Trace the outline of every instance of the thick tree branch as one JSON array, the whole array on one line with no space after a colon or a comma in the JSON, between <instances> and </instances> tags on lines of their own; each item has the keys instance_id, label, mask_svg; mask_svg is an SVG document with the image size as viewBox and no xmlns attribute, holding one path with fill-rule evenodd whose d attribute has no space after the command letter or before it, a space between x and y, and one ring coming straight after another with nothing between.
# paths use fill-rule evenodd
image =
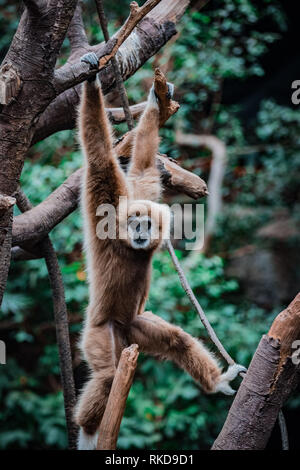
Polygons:
<instances>
[{"instance_id":1,"label":"thick tree branch","mask_svg":"<svg viewBox=\"0 0 300 470\"><path fill-rule=\"evenodd\" d=\"M287 308L276 317L267 335L263 336L252 360L247 373L240 387L228 414L226 421L221 432L213 445L213 450L257 450L265 448L281 407L299 382L300 374L299 357L294 355L300 344L292 344L300 338L300 292Z\"/></svg>"},{"instance_id":2,"label":"thick tree branch","mask_svg":"<svg viewBox=\"0 0 300 470\"><path fill-rule=\"evenodd\" d=\"M139 24L123 44L118 51L117 56L121 74L124 81L134 74L139 67L140 67L166 43L176 32L175 25L181 17L189 4L189 0L162 0ZM60 130L73 128L76 120L76 108L79 103L81 91L81 85L77 86L64 92L57 97L43 113L36 127L36 133L33 138L32 144ZM105 94L112 90L115 85L115 80L114 73L111 63L106 68L100 71L100 78L103 90ZM91 46L91 50L96 51L99 46ZM82 53L86 52L83 48Z\"/></svg>"},{"instance_id":3,"label":"thick tree branch","mask_svg":"<svg viewBox=\"0 0 300 470\"><path fill-rule=\"evenodd\" d=\"M83 169L78 169L60 186L41 203L26 213L15 217L13 223L13 246L22 245L27 242L36 243L41 240L59 223L72 212L77 208L79 197ZM173 191L182 192L195 199L205 196L207 192L206 184L201 178L180 167L176 162L161 154L157 156L157 166L160 171L163 184L165 187ZM122 158L121 162L125 169L129 162L129 158Z\"/></svg>"},{"instance_id":4,"label":"thick tree branch","mask_svg":"<svg viewBox=\"0 0 300 470\"><path fill-rule=\"evenodd\" d=\"M82 51L85 47L88 51L89 45L88 39L86 34L82 17L81 1L79 1L77 6L73 17L68 30L68 37L70 42L71 48L71 57L75 57L74 56L79 48Z\"/></svg>"},{"instance_id":5,"label":"thick tree branch","mask_svg":"<svg viewBox=\"0 0 300 470\"><path fill-rule=\"evenodd\" d=\"M51 230L66 217L77 207L78 203L82 173L82 168L75 172L60 186L41 203L25 213L15 217L13 224L13 245L21 245L28 241L35 242L39 241L46 237Z\"/></svg>"},{"instance_id":6,"label":"thick tree branch","mask_svg":"<svg viewBox=\"0 0 300 470\"><path fill-rule=\"evenodd\" d=\"M121 421L125 410L126 402L133 380L139 354L137 345L134 344L123 350L119 362L114 378L108 400L99 430L99 435L97 447L97 450L115 450L117 442Z\"/></svg>"},{"instance_id":7,"label":"thick tree branch","mask_svg":"<svg viewBox=\"0 0 300 470\"><path fill-rule=\"evenodd\" d=\"M131 2L130 7L130 14L121 29L110 39L104 44L99 45L94 51L99 59L99 71L105 67L108 63L116 54L118 50L136 26L161 0L147 0L141 8L136 2ZM57 94L61 93L67 89L76 85L82 82L93 75L95 72L90 70L89 65L80 61L77 63L67 63L55 72L55 75L53 84L56 90Z\"/></svg>"}]
</instances>

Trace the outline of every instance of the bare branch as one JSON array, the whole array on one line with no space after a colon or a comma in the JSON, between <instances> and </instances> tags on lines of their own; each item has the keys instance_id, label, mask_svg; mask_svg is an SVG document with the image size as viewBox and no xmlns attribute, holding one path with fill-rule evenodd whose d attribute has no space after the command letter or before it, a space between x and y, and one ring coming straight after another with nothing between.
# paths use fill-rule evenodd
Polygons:
<instances>
[{"instance_id":1,"label":"bare branch","mask_svg":"<svg viewBox=\"0 0 300 470\"><path fill-rule=\"evenodd\" d=\"M116 83L116 87L117 87L124 111L128 128L128 130L133 129L134 125L133 118L130 111L129 103L125 88L118 64L117 58L115 56L111 59L114 72ZM107 24L107 19L104 10L102 0L95 0L96 5L100 23L104 36L106 42L110 40Z\"/></svg>"},{"instance_id":2,"label":"bare branch","mask_svg":"<svg viewBox=\"0 0 300 470\"><path fill-rule=\"evenodd\" d=\"M123 350L119 362L114 378L106 407L100 426L97 450L115 450L117 442L121 421L125 410L126 402L133 380L138 358L138 345L134 344Z\"/></svg>"},{"instance_id":3,"label":"bare branch","mask_svg":"<svg viewBox=\"0 0 300 470\"><path fill-rule=\"evenodd\" d=\"M77 6L73 17L68 30L68 36L70 43L71 47L72 55L79 49L81 50L80 55L85 47L88 51L89 44L85 30L83 21L82 16L82 12L81 1L79 1Z\"/></svg>"},{"instance_id":4,"label":"bare branch","mask_svg":"<svg viewBox=\"0 0 300 470\"><path fill-rule=\"evenodd\" d=\"M130 77L176 33L175 24L181 17L189 4L189 0L162 0L139 24L119 49L117 55L120 71L124 81ZM36 133L33 138L32 144L58 131L65 129L71 129L75 126L76 118L76 107L79 103L81 91L81 86L77 85L71 89L67 90L58 96L48 107L41 116L37 126ZM103 90L105 95L115 87L115 78L112 65L108 64L106 68L100 72L100 78ZM90 47L95 52L104 45L98 45Z\"/></svg>"},{"instance_id":5,"label":"bare branch","mask_svg":"<svg viewBox=\"0 0 300 470\"><path fill-rule=\"evenodd\" d=\"M136 26L161 0L147 0L141 8L135 1L130 4L130 14L122 27L106 44L102 44L93 48L93 50L99 59L99 71L104 68L113 57L114 57L121 46ZM68 63L56 71L54 82L53 84L58 94L61 93L67 89L82 82L93 75L95 72L90 70L89 65L83 62L79 62L75 64Z\"/></svg>"},{"instance_id":6,"label":"bare branch","mask_svg":"<svg viewBox=\"0 0 300 470\"><path fill-rule=\"evenodd\" d=\"M82 169L75 172L57 189L40 204L25 213L15 217L13 224L13 245L21 245L27 241L36 242L41 240L46 237L51 230L77 207L80 188L80 183L82 175Z\"/></svg>"},{"instance_id":7,"label":"bare branch","mask_svg":"<svg viewBox=\"0 0 300 470\"><path fill-rule=\"evenodd\" d=\"M293 347L293 342L300 339L300 292L287 308L276 317L267 335L263 336L252 360L247 373L238 391L221 432L213 445L213 450L257 450L265 448L281 407L299 382L300 378L300 368L297 361L292 361Z\"/></svg>"}]
</instances>

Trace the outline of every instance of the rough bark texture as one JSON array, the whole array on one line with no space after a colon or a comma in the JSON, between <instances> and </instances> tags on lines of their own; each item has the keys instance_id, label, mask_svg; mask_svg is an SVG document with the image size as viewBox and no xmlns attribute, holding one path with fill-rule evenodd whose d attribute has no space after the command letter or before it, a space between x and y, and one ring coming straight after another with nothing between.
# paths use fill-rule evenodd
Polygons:
<instances>
[{"instance_id":1,"label":"rough bark texture","mask_svg":"<svg viewBox=\"0 0 300 470\"><path fill-rule=\"evenodd\" d=\"M124 42L116 54L122 78L126 80L130 77L172 37L176 32L175 24L179 21L189 4L189 0L162 0L138 25ZM41 116L36 128L36 134L33 135L32 144L58 131L66 129L71 129L75 126L76 118L76 108L79 103L81 91L81 86L77 85L59 95L48 107ZM108 64L106 68L99 73L103 91L105 95L115 87L115 80L114 71L112 65ZM73 55L72 62L86 52L86 48L81 49L77 50L75 59ZM95 46L90 46L89 49L95 52L99 55L99 48L103 48L103 44Z\"/></svg>"},{"instance_id":2,"label":"rough bark texture","mask_svg":"<svg viewBox=\"0 0 300 470\"><path fill-rule=\"evenodd\" d=\"M137 345L134 344L123 350L112 385L105 411L103 416L99 430L99 434L97 450L115 450L117 442L121 421L125 410L126 402L133 380L139 354Z\"/></svg>"},{"instance_id":3,"label":"rough bark texture","mask_svg":"<svg viewBox=\"0 0 300 470\"><path fill-rule=\"evenodd\" d=\"M221 432L213 445L212 450L257 450L265 448L281 407L299 382L300 378L300 366L291 359L293 342L300 339L300 293L287 308L279 314L273 323L268 334L263 336L252 360L247 373L238 391Z\"/></svg>"},{"instance_id":4,"label":"rough bark texture","mask_svg":"<svg viewBox=\"0 0 300 470\"><path fill-rule=\"evenodd\" d=\"M55 0L35 2L27 0L18 28L2 66L14 71L19 81L10 87L10 94L15 98L10 101L6 98L6 86L4 96L8 104L2 106L0 117L0 184L1 192L9 196L13 195L17 188L26 153L34 139L35 128L40 117L49 105L54 112L44 120L45 125L59 120L60 129L62 124L58 117L62 113L59 103L76 98L78 103L79 94L77 90L69 91L69 89L85 80L91 73L87 66L79 61L80 56L89 49L96 52L103 65L116 53L119 46L126 37L127 39L119 51L118 58L123 79L129 77L150 57L161 48L176 31L174 22L162 18L156 19L154 10L152 17L148 15L143 20L143 25L139 24L128 38L127 37L138 19L151 10L157 1L149 0L142 8L133 7L130 23L114 36L109 44L102 44L88 47L80 16L77 0ZM10 253L10 221L7 215L5 222L0 225L0 238L8 240L2 247L0 264L3 268L1 275L1 290L6 284ZM72 53L66 65L56 70L55 65L62 43L71 25L70 37L72 48ZM174 20L182 15L188 4L188 0L171 2L161 0L165 5L167 17L173 11ZM100 76L107 89L115 84L112 66L108 65ZM64 112L73 120L73 113L65 108ZM38 130L43 136L50 135L47 131ZM79 40L83 40L83 47L79 47Z\"/></svg>"}]
</instances>

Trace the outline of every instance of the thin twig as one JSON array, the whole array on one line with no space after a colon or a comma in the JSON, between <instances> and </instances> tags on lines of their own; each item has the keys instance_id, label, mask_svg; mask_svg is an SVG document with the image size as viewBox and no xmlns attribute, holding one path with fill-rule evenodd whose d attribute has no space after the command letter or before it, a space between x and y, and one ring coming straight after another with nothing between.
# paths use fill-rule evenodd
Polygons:
<instances>
[{"instance_id":1,"label":"thin twig","mask_svg":"<svg viewBox=\"0 0 300 470\"><path fill-rule=\"evenodd\" d=\"M179 277L182 286L194 307L199 315L200 319L207 331L209 336L223 357L229 365L233 365L235 362L232 358L227 352L218 338L203 310L196 298L193 292L181 267L170 240L167 240L167 247L175 267Z\"/></svg>"},{"instance_id":2,"label":"thin twig","mask_svg":"<svg viewBox=\"0 0 300 470\"><path fill-rule=\"evenodd\" d=\"M129 131L134 128L134 123L133 118L131 113L128 99L125 87L119 67L118 62L115 55L111 60L114 72L116 83L116 88L118 89L128 128ZM102 29L105 41L108 42L110 38L108 30L108 25L106 16L104 10L102 0L95 0L97 10L101 27Z\"/></svg>"},{"instance_id":3,"label":"thin twig","mask_svg":"<svg viewBox=\"0 0 300 470\"><path fill-rule=\"evenodd\" d=\"M68 434L69 449L76 449L77 435L77 427L73 420L73 410L76 400L75 389L72 366L72 360L69 333L67 309L65 299L63 280L55 251L49 237L48 236L35 246L35 250L40 249L46 262L52 292L54 315L56 330L56 335L58 346L61 377ZM25 213L33 207L24 192L19 188L16 194L17 204L20 210Z\"/></svg>"}]
</instances>

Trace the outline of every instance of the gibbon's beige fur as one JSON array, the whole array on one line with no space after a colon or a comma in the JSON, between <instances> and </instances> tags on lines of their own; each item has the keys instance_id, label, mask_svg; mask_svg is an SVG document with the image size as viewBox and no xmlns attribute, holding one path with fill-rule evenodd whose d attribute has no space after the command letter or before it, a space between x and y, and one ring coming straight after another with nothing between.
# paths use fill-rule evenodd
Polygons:
<instances>
[{"instance_id":1,"label":"gibbon's beige fur","mask_svg":"<svg viewBox=\"0 0 300 470\"><path fill-rule=\"evenodd\" d=\"M137 343L140 350L161 359L171 360L186 371L209 393L220 391L229 394L234 393L229 384L241 369L241 365L231 368L223 375L217 362L201 343L178 327L172 325L150 312L145 312L144 308L150 286L151 262L153 254L169 236L170 226L170 213L168 207L157 203L161 193L160 177L155 162L159 141L159 109L153 87L150 92L147 106L137 126L130 167L126 176L122 170L114 153L110 123L105 111L104 100L99 81L95 79L84 83L79 115L80 139L85 158L85 172L82 195L82 208L84 219L85 240L90 296L81 342L82 353L91 370L91 377L83 389L75 411L75 421L80 427L79 449L90 449L95 447L95 434L100 424L122 349L132 343ZM118 230L116 239L99 239L96 233L98 221L97 209L100 204L111 204L119 210L117 217L120 226L128 235L126 239L120 239ZM97 58L92 52L83 56L82 60L97 69ZM120 195L128 198L128 207L123 207L119 202ZM144 239L139 238L138 228L143 231ZM149 236L156 229L157 237Z\"/></svg>"}]
</instances>

